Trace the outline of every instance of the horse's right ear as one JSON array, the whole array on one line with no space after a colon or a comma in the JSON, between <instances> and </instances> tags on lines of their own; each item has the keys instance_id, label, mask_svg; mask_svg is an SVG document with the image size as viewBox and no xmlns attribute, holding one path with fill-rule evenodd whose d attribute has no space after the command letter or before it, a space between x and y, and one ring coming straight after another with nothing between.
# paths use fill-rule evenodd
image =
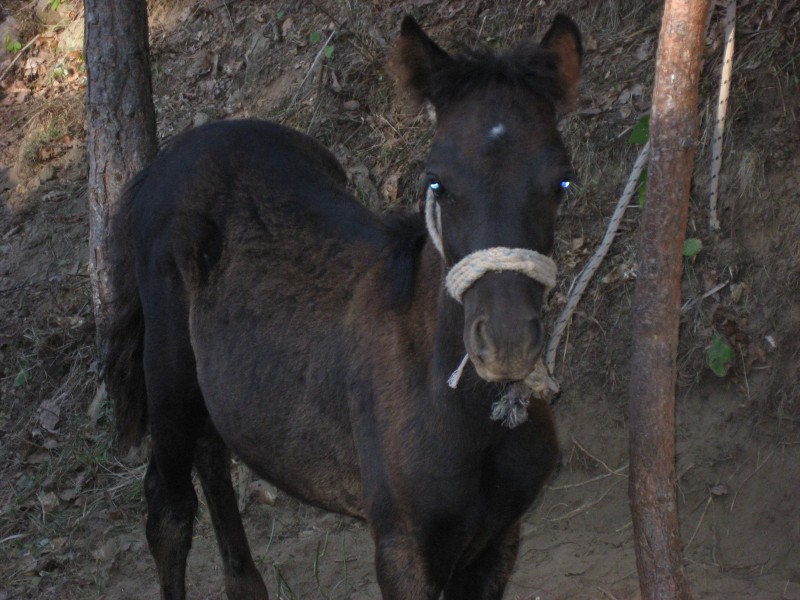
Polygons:
<instances>
[{"instance_id":1,"label":"horse's right ear","mask_svg":"<svg viewBox=\"0 0 800 600\"><path fill-rule=\"evenodd\" d=\"M410 16L405 16L401 25L401 30L390 63L390 67L397 77L403 89L410 94L417 103L428 101L434 102L433 80L436 72L448 65L452 60L450 56L428 37L415 20Z\"/></svg>"}]
</instances>

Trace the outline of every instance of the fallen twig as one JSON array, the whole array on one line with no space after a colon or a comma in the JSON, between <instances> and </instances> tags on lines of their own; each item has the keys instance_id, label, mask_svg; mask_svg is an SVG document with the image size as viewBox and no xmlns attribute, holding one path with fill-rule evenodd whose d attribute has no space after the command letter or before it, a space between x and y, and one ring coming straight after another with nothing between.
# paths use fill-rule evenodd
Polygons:
<instances>
[{"instance_id":1,"label":"fallen twig","mask_svg":"<svg viewBox=\"0 0 800 600\"><path fill-rule=\"evenodd\" d=\"M619 468L618 472L611 472L596 476L586 480L577 483L560 485L558 486L548 486L547 490L556 491L579 487L598 481L602 480L615 475L622 477L626 477L622 472L629 466L626 464Z\"/></svg>"},{"instance_id":2,"label":"fallen twig","mask_svg":"<svg viewBox=\"0 0 800 600\"><path fill-rule=\"evenodd\" d=\"M721 165L723 140L733 63L736 7L736 0L728 0L726 15L726 25L723 58L723 64L712 145L712 153L709 216L709 225L713 231L720 231L720 224L717 209L718 200L719 176Z\"/></svg>"},{"instance_id":3,"label":"fallen twig","mask_svg":"<svg viewBox=\"0 0 800 600\"><path fill-rule=\"evenodd\" d=\"M689 540L683 550L684 552L688 552L689 548L691 545L703 521L708 508L712 501L713 497L709 495L706 502L697 524Z\"/></svg>"},{"instance_id":4,"label":"fallen twig","mask_svg":"<svg viewBox=\"0 0 800 600\"><path fill-rule=\"evenodd\" d=\"M736 500L738 496L742 489L746 484L773 456L775 451L773 450L761 463L757 463L756 467L753 472L748 475L744 480L735 493L730 506L729 513L732 513L735 505Z\"/></svg>"},{"instance_id":5,"label":"fallen twig","mask_svg":"<svg viewBox=\"0 0 800 600\"><path fill-rule=\"evenodd\" d=\"M600 496L593 500L585 503L578 507L562 515L547 520L553 522L570 519L575 516L587 510L600 503L617 485L622 480L617 480L608 487Z\"/></svg>"},{"instance_id":6,"label":"fallen twig","mask_svg":"<svg viewBox=\"0 0 800 600\"><path fill-rule=\"evenodd\" d=\"M321 46L314 59L299 87L301 91L310 77L315 71L325 53L325 49L336 34L336 31L333 31Z\"/></svg>"},{"instance_id":7,"label":"fallen twig","mask_svg":"<svg viewBox=\"0 0 800 600\"><path fill-rule=\"evenodd\" d=\"M607 470L609 474L620 475L621 471L627 468L627 464L615 470L610 467L603 461L597 457L593 455L587 450L572 436L571 440L576 447L587 456L596 462L601 465Z\"/></svg>"}]
</instances>

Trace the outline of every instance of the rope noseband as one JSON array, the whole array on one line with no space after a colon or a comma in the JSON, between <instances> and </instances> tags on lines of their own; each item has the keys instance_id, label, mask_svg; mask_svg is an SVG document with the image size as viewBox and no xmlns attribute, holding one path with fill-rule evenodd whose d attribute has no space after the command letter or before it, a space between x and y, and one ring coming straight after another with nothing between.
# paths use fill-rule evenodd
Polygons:
<instances>
[{"instance_id":1,"label":"rope noseband","mask_svg":"<svg viewBox=\"0 0 800 600\"><path fill-rule=\"evenodd\" d=\"M474 252L464 257L449 269L445 279L445 286L450 296L460 303L465 292L482 276L491 271L515 271L527 276L545 287L545 295L555 286L557 271L556 263L549 257L532 250L520 248L494 247ZM491 414L492 420L500 420L510 429L527 420L527 407L530 395L536 390L528 380L538 372L535 370L524 382L513 384L499 400L494 403ZM442 234L441 211L432 189L428 188L426 196L425 213L426 224L432 243L445 260ZM455 390L468 360L466 353L460 364L448 379L448 385Z\"/></svg>"},{"instance_id":2,"label":"rope noseband","mask_svg":"<svg viewBox=\"0 0 800 600\"><path fill-rule=\"evenodd\" d=\"M461 303L464 292L486 273L490 271L515 271L525 275L544 286L546 295L555 285L557 272L557 266L552 259L533 250L517 248L495 247L471 253L458 262L451 268L446 277L446 287L450 295Z\"/></svg>"}]
</instances>

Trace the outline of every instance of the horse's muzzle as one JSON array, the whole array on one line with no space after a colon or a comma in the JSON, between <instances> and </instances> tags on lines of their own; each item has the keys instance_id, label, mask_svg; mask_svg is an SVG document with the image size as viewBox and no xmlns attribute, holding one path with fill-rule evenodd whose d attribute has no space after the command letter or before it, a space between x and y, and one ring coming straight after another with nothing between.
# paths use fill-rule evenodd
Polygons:
<instances>
[{"instance_id":1,"label":"horse's muzzle","mask_svg":"<svg viewBox=\"0 0 800 600\"><path fill-rule=\"evenodd\" d=\"M463 295L465 315L464 342L470 358L479 376L488 381L515 381L522 380L533 371L536 360L542 350L544 342L544 331L540 316L542 286L523 275L511 272L487 273Z\"/></svg>"}]
</instances>

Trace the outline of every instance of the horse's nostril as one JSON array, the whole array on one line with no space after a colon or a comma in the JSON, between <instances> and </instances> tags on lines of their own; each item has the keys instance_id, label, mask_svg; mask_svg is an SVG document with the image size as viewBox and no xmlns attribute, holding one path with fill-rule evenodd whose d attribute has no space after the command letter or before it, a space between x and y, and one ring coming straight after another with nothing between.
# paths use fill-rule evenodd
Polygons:
<instances>
[{"instance_id":1,"label":"horse's nostril","mask_svg":"<svg viewBox=\"0 0 800 600\"><path fill-rule=\"evenodd\" d=\"M531 337L531 342L530 347L533 352L538 353L543 345L544 341L544 330L542 322L540 318L531 319L529 329Z\"/></svg>"},{"instance_id":2,"label":"horse's nostril","mask_svg":"<svg viewBox=\"0 0 800 600\"><path fill-rule=\"evenodd\" d=\"M494 350L494 344L489 331L488 320L486 317L478 317L473 322L471 329L471 341L474 355L481 360L486 360L488 355Z\"/></svg>"}]
</instances>

